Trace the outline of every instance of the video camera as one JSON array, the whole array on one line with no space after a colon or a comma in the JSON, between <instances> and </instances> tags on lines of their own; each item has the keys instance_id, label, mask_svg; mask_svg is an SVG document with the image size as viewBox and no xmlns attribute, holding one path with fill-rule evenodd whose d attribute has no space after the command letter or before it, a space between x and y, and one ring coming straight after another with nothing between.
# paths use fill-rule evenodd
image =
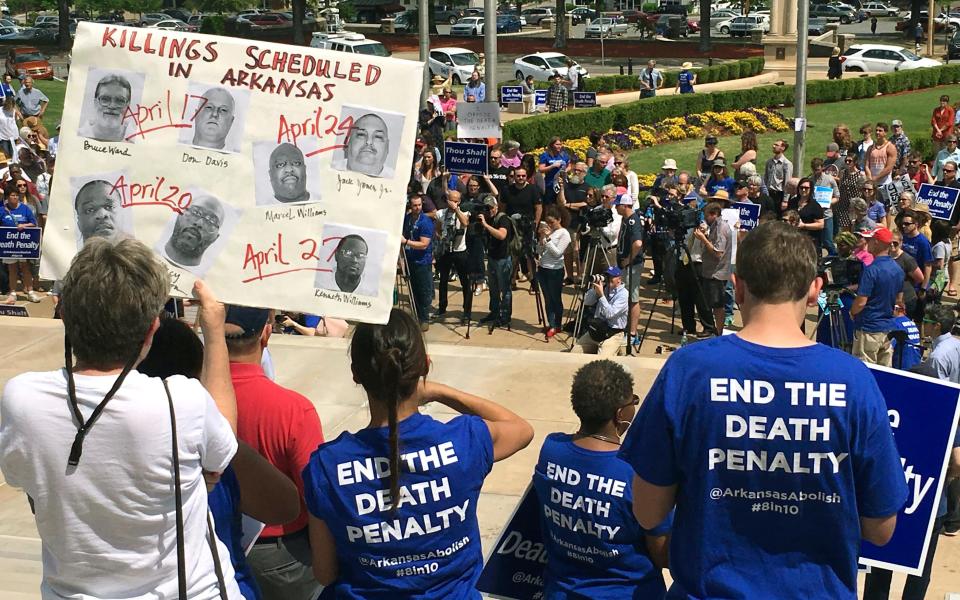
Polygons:
<instances>
[{"instance_id":1,"label":"video camera","mask_svg":"<svg viewBox=\"0 0 960 600\"><path fill-rule=\"evenodd\" d=\"M614 219L611 209L602 205L598 205L580 212L586 229L594 230L598 232L611 223Z\"/></svg>"},{"instance_id":2,"label":"video camera","mask_svg":"<svg viewBox=\"0 0 960 600\"><path fill-rule=\"evenodd\" d=\"M490 207L483 203L487 195L486 193L475 200L473 200L461 203L461 211L469 213L469 224L479 224L480 222L479 218L482 213L485 219L489 220L490 216Z\"/></svg>"},{"instance_id":3,"label":"video camera","mask_svg":"<svg viewBox=\"0 0 960 600\"><path fill-rule=\"evenodd\" d=\"M853 257L844 258L837 256L827 256L819 259L817 273L825 281L825 290L845 288L851 285L859 284L863 269L863 264L860 260Z\"/></svg>"},{"instance_id":4,"label":"video camera","mask_svg":"<svg viewBox=\"0 0 960 600\"><path fill-rule=\"evenodd\" d=\"M674 202L669 202L658 208L654 207L654 218L656 226L661 230L667 230L673 232L676 239L684 238L689 230L698 226L700 221L699 210L695 208L691 208L685 205Z\"/></svg>"}]
</instances>

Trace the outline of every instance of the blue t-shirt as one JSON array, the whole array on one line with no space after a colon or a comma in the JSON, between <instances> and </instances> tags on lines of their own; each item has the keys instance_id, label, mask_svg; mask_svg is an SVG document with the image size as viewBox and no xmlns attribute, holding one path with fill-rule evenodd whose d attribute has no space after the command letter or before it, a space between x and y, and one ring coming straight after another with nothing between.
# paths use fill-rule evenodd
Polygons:
<instances>
[{"instance_id":1,"label":"blue t-shirt","mask_svg":"<svg viewBox=\"0 0 960 600\"><path fill-rule=\"evenodd\" d=\"M493 463L493 442L486 424L476 416L458 416L446 424L418 412L400 422L398 431L401 456L400 497L396 511L391 508L389 485L389 453L388 428L364 429L354 433L345 432L332 441L321 445L312 455L303 473L305 500L310 513L325 522L335 539L339 568L335 598L394 600L399 597L423 599L480 598L474 587L482 569L481 541L476 513L480 488Z\"/></svg>"},{"instance_id":2,"label":"blue t-shirt","mask_svg":"<svg viewBox=\"0 0 960 600\"><path fill-rule=\"evenodd\" d=\"M873 262L863 270L857 292L857 296L867 296L867 302L864 308L855 318L855 328L863 331L872 333L892 331L895 327L893 319L893 311L897 296L902 290L904 274L899 265L888 255L875 257Z\"/></svg>"},{"instance_id":3,"label":"blue t-shirt","mask_svg":"<svg viewBox=\"0 0 960 600\"><path fill-rule=\"evenodd\" d=\"M423 265L431 265L433 261L432 258L432 241L434 234L434 222L432 218L421 212L418 218L414 221L411 214L405 215L403 229L404 237L409 240L419 242L422 237L430 238L430 242L425 249L419 249L405 248L407 260L410 264Z\"/></svg>"},{"instance_id":4,"label":"blue t-shirt","mask_svg":"<svg viewBox=\"0 0 960 600\"><path fill-rule=\"evenodd\" d=\"M921 362L921 336L917 326L909 317L905 316L894 317L894 330L903 330L907 332L907 343L903 350L901 370L908 370L917 365ZM891 339L891 350L896 356L897 343L895 339Z\"/></svg>"},{"instance_id":5,"label":"blue t-shirt","mask_svg":"<svg viewBox=\"0 0 960 600\"><path fill-rule=\"evenodd\" d=\"M889 423L885 401L870 371L855 357L819 344L797 348L771 348L747 342L734 333L677 349L664 365L627 434L620 454L646 482L660 486L677 485L677 505L670 550L671 573L674 581L667 598L856 599L861 517L881 518L897 513L908 496L904 475Z\"/></svg>"},{"instance_id":6,"label":"blue t-shirt","mask_svg":"<svg viewBox=\"0 0 960 600\"><path fill-rule=\"evenodd\" d=\"M876 223L880 223L886 215L886 210L882 202L878 200L872 203L868 208L867 213L867 217Z\"/></svg>"},{"instance_id":7,"label":"blue t-shirt","mask_svg":"<svg viewBox=\"0 0 960 600\"><path fill-rule=\"evenodd\" d=\"M7 227L16 227L21 224L36 225L37 221L32 209L27 205L21 202L16 208L11 208L5 202L0 208L0 225Z\"/></svg>"},{"instance_id":8,"label":"blue t-shirt","mask_svg":"<svg viewBox=\"0 0 960 600\"><path fill-rule=\"evenodd\" d=\"M242 536L242 526L241 499L239 485L235 472L232 467L228 467L222 474L219 482L208 496L208 505L213 516L215 533L228 549L238 585L245 600L258 600L262 597L254 576L245 559L244 549L241 544Z\"/></svg>"},{"instance_id":9,"label":"blue t-shirt","mask_svg":"<svg viewBox=\"0 0 960 600\"><path fill-rule=\"evenodd\" d=\"M912 238L905 236L902 239L902 249L913 257L921 269L929 262L933 260L931 244L924 234L918 232L918 235Z\"/></svg>"},{"instance_id":10,"label":"blue t-shirt","mask_svg":"<svg viewBox=\"0 0 960 600\"><path fill-rule=\"evenodd\" d=\"M735 181L732 177L728 177L717 179L711 176L706 183L705 186L709 196L715 195L718 190L723 190L727 191L731 198L734 196Z\"/></svg>"},{"instance_id":11,"label":"blue t-shirt","mask_svg":"<svg viewBox=\"0 0 960 600\"><path fill-rule=\"evenodd\" d=\"M694 90L692 82L694 77L692 72L688 70L682 70L678 75L679 90L681 94L694 92Z\"/></svg>"},{"instance_id":12,"label":"blue t-shirt","mask_svg":"<svg viewBox=\"0 0 960 600\"><path fill-rule=\"evenodd\" d=\"M574 445L571 434L551 433L544 441L533 479L541 507L541 522L548 559L544 579L546 600L565 600L569 598L657 600L664 597L665 586L661 570L652 563L646 548L646 535L663 536L669 533L671 520L649 532L641 528L632 512L632 468L617 457L615 451L593 451Z\"/></svg>"},{"instance_id":13,"label":"blue t-shirt","mask_svg":"<svg viewBox=\"0 0 960 600\"><path fill-rule=\"evenodd\" d=\"M538 164L543 165L552 164L557 161L563 164L558 168L547 171L544 175L545 189L549 190L552 189L557 173L565 170L570 162L570 158L568 154L564 149L556 156L547 151L540 154ZM528 173L528 181L533 181L534 174Z\"/></svg>"}]
</instances>

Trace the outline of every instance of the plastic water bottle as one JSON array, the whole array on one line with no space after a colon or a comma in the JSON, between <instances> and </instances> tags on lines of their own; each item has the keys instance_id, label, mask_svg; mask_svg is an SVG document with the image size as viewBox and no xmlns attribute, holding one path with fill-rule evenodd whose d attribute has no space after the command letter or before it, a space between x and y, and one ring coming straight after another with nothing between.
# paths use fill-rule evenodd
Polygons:
<instances>
[{"instance_id":1,"label":"plastic water bottle","mask_svg":"<svg viewBox=\"0 0 960 600\"><path fill-rule=\"evenodd\" d=\"M688 343L688 337L686 332L684 331L682 334L680 341L680 347L685 347Z\"/></svg>"}]
</instances>

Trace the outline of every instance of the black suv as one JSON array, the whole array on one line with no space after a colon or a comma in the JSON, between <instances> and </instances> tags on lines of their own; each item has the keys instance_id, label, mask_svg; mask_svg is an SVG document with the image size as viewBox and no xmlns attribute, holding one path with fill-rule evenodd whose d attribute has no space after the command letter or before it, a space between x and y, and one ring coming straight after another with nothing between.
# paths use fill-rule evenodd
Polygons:
<instances>
[{"instance_id":1,"label":"black suv","mask_svg":"<svg viewBox=\"0 0 960 600\"><path fill-rule=\"evenodd\" d=\"M960 29L954 33L954 34L949 44L948 49L948 60L960 59Z\"/></svg>"}]
</instances>

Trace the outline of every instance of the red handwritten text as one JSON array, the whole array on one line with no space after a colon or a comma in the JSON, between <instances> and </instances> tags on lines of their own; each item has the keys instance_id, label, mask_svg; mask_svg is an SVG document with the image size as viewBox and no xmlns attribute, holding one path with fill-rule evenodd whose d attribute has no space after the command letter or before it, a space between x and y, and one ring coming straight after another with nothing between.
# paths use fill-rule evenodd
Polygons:
<instances>
[{"instance_id":1,"label":"red handwritten text","mask_svg":"<svg viewBox=\"0 0 960 600\"><path fill-rule=\"evenodd\" d=\"M307 157L344 147L345 140L338 139L347 136L353 126L353 118L349 116L341 121L336 114L324 114L322 106L316 108L311 116L302 120L289 120L286 114L280 114L277 138L277 143L288 142L298 146L297 141L301 136L312 136L321 141L321 147L306 154ZM325 145L322 140L326 136L334 136L333 142Z\"/></svg>"},{"instance_id":2,"label":"red handwritten text","mask_svg":"<svg viewBox=\"0 0 960 600\"><path fill-rule=\"evenodd\" d=\"M251 244L247 244L243 265L243 271L251 273L249 277L243 279L241 283L248 283L286 274L302 271L328 272L332 271L331 261L340 237L336 236L319 240L311 238L300 240L297 244L300 252L294 252L294 264L285 259L284 237L282 233L278 233L276 241L271 243L267 249L257 249Z\"/></svg>"},{"instance_id":3,"label":"red handwritten text","mask_svg":"<svg viewBox=\"0 0 960 600\"><path fill-rule=\"evenodd\" d=\"M125 176L121 175L113 184L109 194L119 193L121 198L121 206L125 207L134 206L165 206L177 213L181 213L189 207L192 201L192 194L183 190L177 185L169 182L163 177L155 177L155 182L149 183L132 181L128 182Z\"/></svg>"}]
</instances>

